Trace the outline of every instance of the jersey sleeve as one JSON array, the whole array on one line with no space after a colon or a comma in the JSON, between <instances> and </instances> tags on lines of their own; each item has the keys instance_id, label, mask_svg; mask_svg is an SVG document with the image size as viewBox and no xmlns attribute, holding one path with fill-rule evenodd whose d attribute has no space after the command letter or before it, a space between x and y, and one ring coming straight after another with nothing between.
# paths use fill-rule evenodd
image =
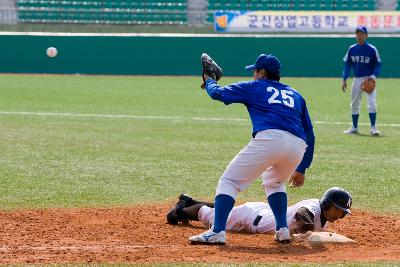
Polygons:
<instances>
[{"instance_id":1,"label":"jersey sleeve","mask_svg":"<svg viewBox=\"0 0 400 267\"><path fill-rule=\"evenodd\" d=\"M343 59L344 63L343 74L343 80L347 80L347 79L349 76L351 69L351 65L350 54L349 56L350 52L350 48L349 48Z\"/></svg>"},{"instance_id":2,"label":"jersey sleeve","mask_svg":"<svg viewBox=\"0 0 400 267\"><path fill-rule=\"evenodd\" d=\"M312 123L309 115L305 101L304 101L303 105L302 114L302 123L304 131L305 131L306 139L307 146L306 151L303 156L303 158L301 162L296 169L296 171L301 173L305 173L305 170L310 166L313 159L314 148L315 142L315 135L314 135Z\"/></svg>"},{"instance_id":3,"label":"jersey sleeve","mask_svg":"<svg viewBox=\"0 0 400 267\"><path fill-rule=\"evenodd\" d=\"M315 214L311 213L313 212L311 211L305 207L302 207L298 209L295 214L294 217L299 228L300 232L304 233L308 231L313 231L314 229L314 218Z\"/></svg>"},{"instance_id":4,"label":"jersey sleeve","mask_svg":"<svg viewBox=\"0 0 400 267\"><path fill-rule=\"evenodd\" d=\"M212 99L220 101L227 105L233 103L241 103L246 104L248 98L248 94L247 90L249 86L250 82L240 82L225 86L225 87L218 85L216 81L212 79L207 79L205 88L208 94Z\"/></svg>"}]
</instances>

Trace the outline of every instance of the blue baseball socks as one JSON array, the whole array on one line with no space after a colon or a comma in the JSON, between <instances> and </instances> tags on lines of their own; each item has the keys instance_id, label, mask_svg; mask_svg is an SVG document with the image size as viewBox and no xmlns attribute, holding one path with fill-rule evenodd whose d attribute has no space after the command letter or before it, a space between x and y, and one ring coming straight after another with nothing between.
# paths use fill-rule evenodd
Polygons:
<instances>
[{"instance_id":1,"label":"blue baseball socks","mask_svg":"<svg viewBox=\"0 0 400 267\"><path fill-rule=\"evenodd\" d=\"M370 123L371 123L371 127L375 127L376 119L376 113L369 113Z\"/></svg>"},{"instance_id":2,"label":"blue baseball socks","mask_svg":"<svg viewBox=\"0 0 400 267\"><path fill-rule=\"evenodd\" d=\"M268 201L275 218L276 222L276 230L278 230L283 227L288 227L287 222L287 196L286 192L277 192L268 196Z\"/></svg>"},{"instance_id":3,"label":"blue baseball socks","mask_svg":"<svg viewBox=\"0 0 400 267\"><path fill-rule=\"evenodd\" d=\"M235 203L235 199L228 195L222 194L215 196L215 214L214 219L213 232L218 233L222 231L225 231L226 227L226 225L229 214L233 208Z\"/></svg>"},{"instance_id":4,"label":"blue baseball socks","mask_svg":"<svg viewBox=\"0 0 400 267\"><path fill-rule=\"evenodd\" d=\"M359 114L352 114L352 116L353 128L357 129L358 128L358 124Z\"/></svg>"}]
</instances>

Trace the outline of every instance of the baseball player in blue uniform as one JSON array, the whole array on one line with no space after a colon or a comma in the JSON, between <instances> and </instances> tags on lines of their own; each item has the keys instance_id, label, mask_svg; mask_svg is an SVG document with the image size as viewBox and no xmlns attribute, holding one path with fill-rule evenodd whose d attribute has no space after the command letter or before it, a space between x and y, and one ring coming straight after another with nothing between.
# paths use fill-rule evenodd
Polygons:
<instances>
[{"instance_id":1,"label":"baseball player in blue uniform","mask_svg":"<svg viewBox=\"0 0 400 267\"><path fill-rule=\"evenodd\" d=\"M218 85L216 81L205 75L205 89L210 97L227 105L234 103L244 104L247 108L253 125L252 138L247 146L240 151L230 163L220 178L216 191L215 204L215 215L212 229L203 233L189 238L190 243L217 244L226 244L226 227L228 216L234 206L236 197L240 191L244 190L261 175L263 187L276 222L276 229L275 240L284 243L291 241L287 220L287 198L285 182L290 176L290 184L295 187L302 186L305 178L305 172L312 162L315 138L312 125L305 101L299 92L289 86L279 82L281 65L278 59L272 55L261 54L253 65L249 65L245 69L253 71L254 80L235 83L224 87Z\"/></svg>"},{"instance_id":2,"label":"baseball player in blue uniform","mask_svg":"<svg viewBox=\"0 0 400 267\"><path fill-rule=\"evenodd\" d=\"M343 92L345 92L347 87L347 83L346 81L352 68L355 76L352 86L351 104L352 122L352 127L344 132L346 134L358 134L358 121L360 110L361 99L363 92L361 85L365 80L370 78L376 80L376 78L379 74L381 67L381 61L379 53L376 47L368 43L366 40L368 36L367 28L364 26L358 26L356 29L356 37L357 43L350 46L346 54L343 59L344 65L342 88ZM367 104L371 126L371 134L378 137L379 133L376 126L377 103L376 99L377 93L376 87L372 93L367 94Z\"/></svg>"}]
</instances>

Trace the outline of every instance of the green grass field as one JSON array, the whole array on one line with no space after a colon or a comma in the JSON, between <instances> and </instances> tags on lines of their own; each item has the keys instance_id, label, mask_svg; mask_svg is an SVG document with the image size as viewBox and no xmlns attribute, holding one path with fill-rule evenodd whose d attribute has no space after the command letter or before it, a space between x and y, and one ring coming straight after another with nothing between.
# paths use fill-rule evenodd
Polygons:
<instances>
[{"instance_id":1,"label":"green grass field","mask_svg":"<svg viewBox=\"0 0 400 267\"><path fill-rule=\"evenodd\" d=\"M44 76L0 75L0 82L0 197L1 209L17 209L39 207L119 206L150 202L160 202L173 199L181 192L186 192L201 198L212 199L218 179L229 162L250 139L251 126L245 107L239 104L227 106L212 100L199 87L200 79L192 77L116 77L94 76ZM308 172L305 186L297 189L288 189L290 203L306 198L319 198L326 189L333 186L342 186L352 193L354 208L378 212L400 214L400 207L398 174L400 170L400 127L399 108L400 96L397 91L400 80L392 79L379 79L378 120L382 136L375 139L369 135L368 117L364 97L361 116L361 136L346 136L341 132L350 126L349 102L350 96L341 92L339 79L289 78L282 81L297 89L305 96L314 125L316 136L316 149L312 167ZM240 194L239 201L265 199L259 180L246 191ZM224 84L248 78L223 78L220 84Z\"/></svg>"}]
</instances>

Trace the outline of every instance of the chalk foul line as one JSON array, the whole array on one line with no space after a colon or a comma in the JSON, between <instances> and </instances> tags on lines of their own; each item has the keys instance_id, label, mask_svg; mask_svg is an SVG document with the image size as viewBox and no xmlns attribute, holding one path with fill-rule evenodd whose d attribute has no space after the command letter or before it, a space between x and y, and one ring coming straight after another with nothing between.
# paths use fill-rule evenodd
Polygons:
<instances>
[{"instance_id":1,"label":"chalk foul line","mask_svg":"<svg viewBox=\"0 0 400 267\"><path fill-rule=\"evenodd\" d=\"M73 113L69 113L61 112L63 113L47 112L28 112L6 111L0 111L0 115L30 116L51 117L76 117L87 118L120 119L130 119L153 120L162 120L185 121L194 121L235 122L248 122L250 119L238 118L232 118L210 117L188 117L172 116L150 115L139 115L117 114L107 114ZM346 122L330 121L313 121L313 124L340 125L350 125L350 121ZM379 123L378 126L383 127L400 127L400 124L393 123L391 124ZM358 123L361 125L369 125L369 123Z\"/></svg>"},{"instance_id":2,"label":"chalk foul line","mask_svg":"<svg viewBox=\"0 0 400 267\"><path fill-rule=\"evenodd\" d=\"M167 244L169 245L155 244L112 244L102 245L98 244L98 245L47 245L29 246L31 245L9 246L0 246L0 252L4 252L27 251L83 251L98 252L106 250L121 251L130 251L146 249L155 249L166 248L177 247L177 245L173 245Z\"/></svg>"}]
</instances>

